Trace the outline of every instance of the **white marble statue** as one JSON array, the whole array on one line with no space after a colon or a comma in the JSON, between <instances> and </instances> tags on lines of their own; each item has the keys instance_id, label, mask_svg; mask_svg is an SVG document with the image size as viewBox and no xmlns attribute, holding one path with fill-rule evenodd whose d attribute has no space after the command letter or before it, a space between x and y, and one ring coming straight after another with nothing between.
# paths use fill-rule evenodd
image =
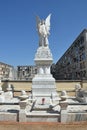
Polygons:
<instances>
[{"instance_id":1,"label":"white marble statue","mask_svg":"<svg viewBox=\"0 0 87 130\"><path fill-rule=\"evenodd\" d=\"M49 42L48 41L48 37L50 33L49 30L50 32L50 20L51 14L49 14L47 18L45 19L47 20L41 20L37 15L36 19L37 23L37 28L39 36L39 46L48 46Z\"/></svg>"}]
</instances>

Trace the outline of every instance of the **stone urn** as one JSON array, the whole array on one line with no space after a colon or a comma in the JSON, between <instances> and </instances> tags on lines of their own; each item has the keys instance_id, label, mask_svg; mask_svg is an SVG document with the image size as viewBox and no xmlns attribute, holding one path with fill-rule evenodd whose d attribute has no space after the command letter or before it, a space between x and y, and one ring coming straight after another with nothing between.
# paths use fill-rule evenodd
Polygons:
<instances>
[{"instance_id":1,"label":"stone urn","mask_svg":"<svg viewBox=\"0 0 87 130\"><path fill-rule=\"evenodd\" d=\"M21 101L25 100L29 97L25 91L23 90L22 89L21 94L19 97Z\"/></svg>"},{"instance_id":2,"label":"stone urn","mask_svg":"<svg viewBox=\"0 0 87 130\"><path fill-rule=\"evenodd\" d=\"M67 94L65 90L64 89L61 93L61 101L65 101L67 98Z\"/></svg>"}]
</instances>

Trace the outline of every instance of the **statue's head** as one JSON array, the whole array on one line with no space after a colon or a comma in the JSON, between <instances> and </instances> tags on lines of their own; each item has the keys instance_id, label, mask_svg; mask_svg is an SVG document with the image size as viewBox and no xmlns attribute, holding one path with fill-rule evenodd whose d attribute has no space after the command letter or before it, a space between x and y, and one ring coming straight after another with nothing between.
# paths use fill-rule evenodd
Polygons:
<instances>
[{"instance_id":1,"label":"statue's head","mask_svg":"<svg viewBox=\"0 0 87 130\"><path fill-rule=\"evenodd\" d=\"M41 25L45 24L45 20L41 20Z\"/></svg>"}]
</instances>

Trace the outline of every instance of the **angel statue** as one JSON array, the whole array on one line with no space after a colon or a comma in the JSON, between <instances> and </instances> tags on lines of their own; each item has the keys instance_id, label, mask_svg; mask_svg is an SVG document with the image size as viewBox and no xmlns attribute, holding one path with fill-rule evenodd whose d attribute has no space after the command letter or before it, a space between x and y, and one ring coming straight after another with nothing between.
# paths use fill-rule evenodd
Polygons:
<instances>
[{"instance_id":1,"label":"angel statue","mask_svg":"<svg viewBox=\"0 0 87 130\"><path fill-rule=\"evenodd\" d=\"M50 20L51 14L49 14L47 18L45 19L47 20L41 20L38 16L36 17L37 27L38 32L39 36L39 46L46 46L44 47L48 46L49 42L48 41L48 37L50 33L49 30L50 32Z\"/></svg>"}]
</instances>

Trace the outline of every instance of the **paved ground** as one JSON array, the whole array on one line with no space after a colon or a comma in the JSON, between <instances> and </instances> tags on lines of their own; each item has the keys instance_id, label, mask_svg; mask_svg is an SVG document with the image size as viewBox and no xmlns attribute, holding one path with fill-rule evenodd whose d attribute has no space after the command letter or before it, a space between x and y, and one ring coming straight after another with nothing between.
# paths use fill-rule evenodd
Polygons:
<instances>
[{"instance_id":1,"label":"paved ground","mask_svg":"<svg viewBox=\"0 0 87 130\"><path fill-rule=\"evenodd\" d=\"M6 122L0 122L0 130L87 130L87 122L83 122L71 123L66 124L58 123L51 123L53 122L49 123L46 123L42 122L44 123L39 122L33 123L20 123Z\"/></svg>"}]
</instances>

